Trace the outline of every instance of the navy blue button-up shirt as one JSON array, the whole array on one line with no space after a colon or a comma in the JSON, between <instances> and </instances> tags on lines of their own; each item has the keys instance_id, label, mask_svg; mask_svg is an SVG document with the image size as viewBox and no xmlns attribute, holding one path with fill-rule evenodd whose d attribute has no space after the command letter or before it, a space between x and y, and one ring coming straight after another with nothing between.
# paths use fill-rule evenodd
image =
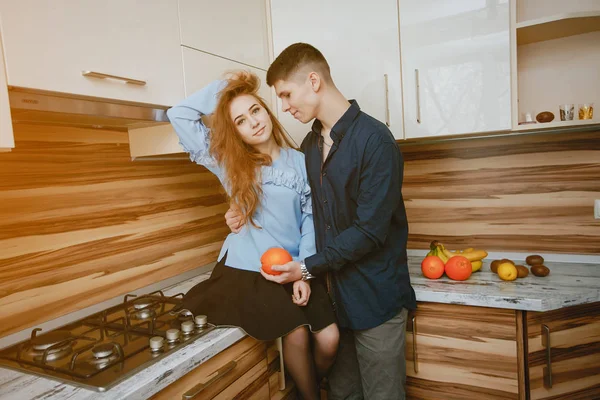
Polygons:
<instances>
[{"instance_id":1,"label":"navy blue button-up shirt","mask_svg":"<svg viewBox=\"0 0 600 400\"><path fill-rule=\"evenodd\" d=\"M415 293L410 284L407 262L407 251L408 224L401 190L403 175L403 158L391 132L384 124L362 112L356 102L352 101L350 107L333 127L330 133L333 143L326 160L322 163L322 149L321 122L316 120L301 146L304 153L311 188L316 237L317 253L305 260L307 269L314 275L326 273L330 294L333 298L340 326L358 330L375 327L395 316L403 308L416 309Z\"/></svg>"}]
</instances>

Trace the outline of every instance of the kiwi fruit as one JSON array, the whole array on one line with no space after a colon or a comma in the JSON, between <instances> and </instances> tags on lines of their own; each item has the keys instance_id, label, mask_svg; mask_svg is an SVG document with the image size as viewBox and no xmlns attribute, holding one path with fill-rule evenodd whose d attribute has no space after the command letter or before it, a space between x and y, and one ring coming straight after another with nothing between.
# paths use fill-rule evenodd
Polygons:
<instances>
[{"instance_id":1,"label":"kiwi fruit","mask_svg":"<svg viewBox=\"0 0 600 400\"><path fill-rule=\"evenodd\" d=\"M518 278L524 278L528 276L529 274L529 269L526 267L522 265L516 265L517 270L518 274Z\"/></svg>"},{"instance_id":2,"label":"kiwi fruit","mask_svg":"<svg viewBox=\"0 0 600 400\"><path fill-rule=\"evenodd\" d=\"M531 255L527 257L526 258L526 263L532 266L537 265L543 265L544 261L544 258L539 255Z\"/></svg>"},{"instance_id":3,"label":"kiwi fruit","mask_svg":"<svg viewBox=\"0 0 600 400\"><path fill-rule=\"evenodd\" d=\"M539 277L543 277L547 276L550 272L549 268L544 265L535 265L531 267L531 271L534 275Z\"/></svg>"}]
</instances>

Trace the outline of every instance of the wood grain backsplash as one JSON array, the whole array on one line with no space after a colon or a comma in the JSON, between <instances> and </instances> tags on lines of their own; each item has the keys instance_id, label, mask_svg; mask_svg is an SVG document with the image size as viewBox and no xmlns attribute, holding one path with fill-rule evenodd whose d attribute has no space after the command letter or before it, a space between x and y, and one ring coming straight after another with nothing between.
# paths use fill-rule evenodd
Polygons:
<instances>
[{"instance_id":1,"label":"wood grain backsplash","mask_svg":"<svg viewBox=\"0 0 600 400\"><path fill-rule=\"evenodd\" d=\"M227 208L217 179L203 168L184 159L175 161L130 161L127 132L123 132L16 124L15 129L16 147L11 153L0 153L0 337L120 295L215 261L228 230L224 223L223 215Z\"/></svg>"},{"instance_id":2,"label":"wood grain backsplash","mask_svg":"<svg viewBox=\"0 0 600 400\"><path fill-rule=\"evenodd\" d=\"M594 199L600 199L600 131L593 132L520 135L451 141L432 144L399 144L405 159L405 171L403 192L409 221L409 249L427 249L431 240L437 239L453 248L479 247L495 251L511 251L592 254L600 254L600 221L593 218Z\"/></svg>"}]
</instances>

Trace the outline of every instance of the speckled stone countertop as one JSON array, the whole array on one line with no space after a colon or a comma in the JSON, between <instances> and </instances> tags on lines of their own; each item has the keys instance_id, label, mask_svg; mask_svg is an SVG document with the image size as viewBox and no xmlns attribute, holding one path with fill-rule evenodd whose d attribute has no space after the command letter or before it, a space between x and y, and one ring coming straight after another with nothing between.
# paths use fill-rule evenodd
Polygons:
<instances>
[{"instance_id":1,"label":"speckled stone countertop","mask_svg":"<svg viewBox=\"0 0 600 400\"><path fill-rule=\"evenodd\" d=\"M412 284L418 301L455 304L532 311L548 311L576 305L600 301L600 264L557 262L546 262L545 264L551 271L547 277L537 277L530 273L527 277L513 281L503 281L489 269L492 260L485 260L481 270L475 273L467 281L453 281L445 276L437 280L426 279L422 274L420 265L423 257L409 256L409 269ZM512 260L519 264L526 264L521 260Z\"/></svg>"},{"instance_id":2,"label":"speckled stone countertop","mask_svg":"<svg viewBox=\"0 0 600 400\"><path fill-rule=\"evenodd\" d=\"M466 281L452 281L446 277L436 280L427 279L421 274L420 266L423 256L409 256L409 268L413 287L418 301L456 304L533 311L547 311L575 305L600 301L600 264L588 263L546 262L551 271L549 276L541 278L532 275L516 281L506 282L490 271L489 261L485 261L481 271L474 274ZM244 337L244 332L236 328L220 328L213 331L182 349L168 356L106 392L100 393L51 380L0 368L0 400L48 400L67 399L71 400L94 399L146 399L192 370L200 364ZM208 278L209 274L205 273L164 290L167 295L188 291L194 284Z\"/></svg>"}]
</instances>

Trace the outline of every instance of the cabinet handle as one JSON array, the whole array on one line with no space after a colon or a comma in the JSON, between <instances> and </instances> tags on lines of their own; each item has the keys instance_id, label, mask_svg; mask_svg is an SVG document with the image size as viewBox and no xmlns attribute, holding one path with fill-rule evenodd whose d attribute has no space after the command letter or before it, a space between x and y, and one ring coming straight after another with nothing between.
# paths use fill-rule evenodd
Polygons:
<instances>
[{"instance_id":1,"label":"cabinet handle","mask_svg":"<svg viewBox=\"0 0 600 400\"><path fill-rule=\"evenodd\" d=\"M420 101L420 93L419 74L419 70L415 68L415 75L416 95L416 111L417 115L416 119L417 123L421 123Z\"/></svg>"},{"instance_id":2,"label":"cabinet handle","mask_svg":"<svg viewBox=\"0 0 600 400\"><path fill-rule=\"evenodd\" d=\"M546 325L541 325L544 332L546 355L546 366L544 376L544 386L547 388L552 388L553 384L552 379L552 368L551 353L551 349L550 328Z\"/></svg>"},{"instance_id":3,"label":"cabinet handle","mask_svg":"<svg viewBox=\"0 0 600 400\"><path fill-rule=\"evenodd\" d=\"M384 74L385 88L385 108L386 106L385 113L385 122L387 127L391 126L390 120L389 99L389 93L388 78L388 74Z\"/></svg>"},{"instance_id":4,"label":"cabinet handle","mask_svg":"<svg viewBox=\"0 0 600 400\"><path fill-rule=\"evenodd\" d=\"M82 71L82 76L97 78L102 79L106 79L104 78L119 80L129 84L133 84L142 86L146 86L146 81L134 79L118 76L92 71Z\"/></svg>"},{"instance_id":5,"label":"cabinet handle","mask_svg":"<svg viewBox=\"0 0 600 400\"><path fill-rule=\"evenodd\" d=\"M417 345L417 322L416 317L415 315L412 319L413 329L413 368L415 373L418 373L418 366Z\"/></svg>"},{"instance_id":6,"label":"cabinet handle","mask_svg":"<svg viewBox=\"0 0 600 400\"><path fill-rule=\"evenodd\" d=\"M182 395L182 400L187 400L192 399L198 395L204 390L216 382L221 379L228 373L234 369L237 365L236 361L231 361L225 365L217 370L215 376L206 382L198 384L191 389L186 392Z\"/></svg>"}]
</instances>

